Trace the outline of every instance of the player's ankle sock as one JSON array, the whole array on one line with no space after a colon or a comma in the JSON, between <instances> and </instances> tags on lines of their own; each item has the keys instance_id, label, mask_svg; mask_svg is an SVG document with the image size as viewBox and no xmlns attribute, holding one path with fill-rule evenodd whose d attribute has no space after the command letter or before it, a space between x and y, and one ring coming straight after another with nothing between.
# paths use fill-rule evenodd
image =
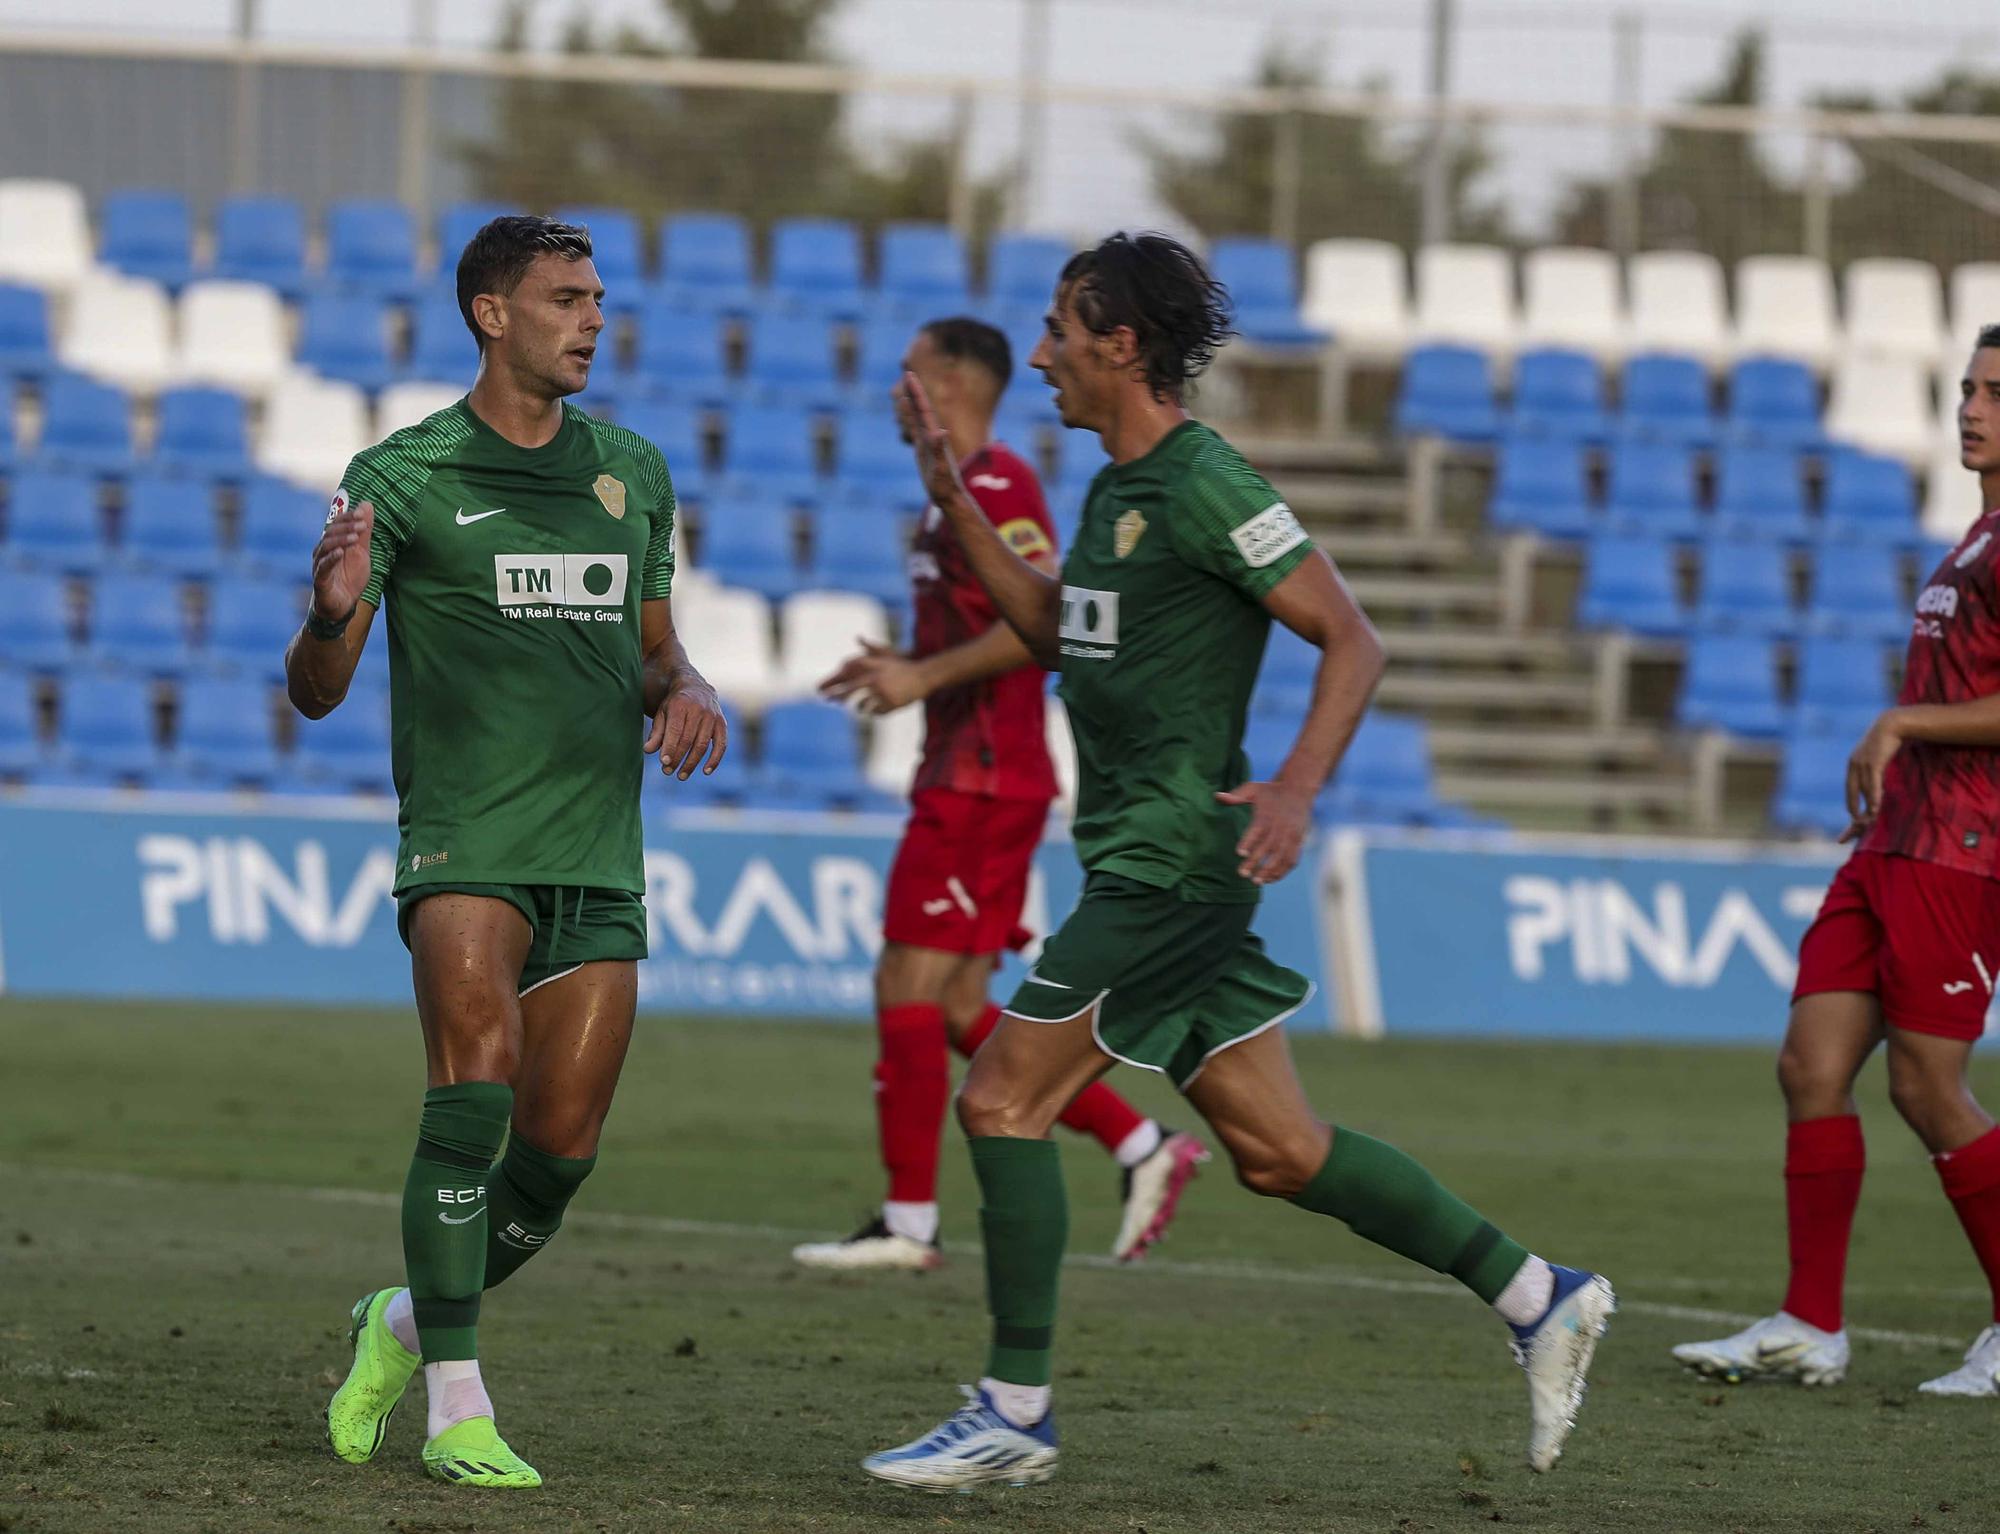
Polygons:
<instances>
[{"instance_id":1,"label":"player's ankle sock","mask_svg":"<svg viewBox=\"0 0 2000 1534\"><path fill-rule=\"evenodd\" d=\"M1086 1087L1075 1097L1058 1118L1065 1128L1092 1136L1109 1153L1116 1155L1124 1142L1145 1127L1147 1120L1105 1082L1097 1081ZM1120 1160L1122 1165L1136 1164Z\"/></svg>"},{"instance_id":2,"label":"player's ankle sock","mask_svg":"<svg viewBox=\"0 0 2000 1534\"><path fill-rule=\"evenodd\" d=\"M1133 1169L1155 1153L1163 1142L1164 1133L1157 1121L1150 1119L1142 1119L1113 1149L1114 1158L1122 1168Z\"/></svg>"},{"instance_id":3,"label":"player's ankle sock","mask_svg":"<svg viewBox=\"0 0 2000 1534\"><path fill-rule=\"evenodd\" d=\"M1511 1326L1525 1327L1535 1322L1548 1310L1554 1295L1554 1274L1549 1263L1531 1254L1492 1302L1492 1308Z\"/></svg>"},{"instance_id":4,"label":"player's ankle sock","mask_svg":"<svg viewBox=\"0 0 2000 1534\"><path fill-rule=\"evenodd\" d=\"M402 1199L402 1235L412 1306L422 1357L430 1364L475 1358L477 1321L483 1285L488 1231L486 1192L492 1164L506 1131L512 1103L512 1089L503 1083L465 1082L429 1089L425 1096L418 1138Z\"/></svg>"},{"instance_id":5,"label":"player's ankle sock","mask_svg":"<svg viewBox=\"0 0 2000 1534\"><path fill-rule=\"evenodd\" d=\"M996 1027L1002 1015L1002 1009L996 1005L988 1003L979 1016L966 1030L953 1041L953 1045L962 1056L969 1059L974 1055Z\"/></svg>"},{"instance_id":6,"label":"player's ankle sock","mask_svg":"<svg viewBox=\"0 0 2000 1534\"><path fill-rule=\"evenodd\" d=\"M2000 1126L1961 1148L1933 1157L1944 1190L1971 1243L1992 1290L1995 1322L2000 1324Z\"/></svg>"},{"instance_id":7,"label":"player's ankle sock","mask_svg":"<svg viewBox=\"0 0 2000 1534\"><path fill-rule=\"evenodd\" d=\"M883 1221L890 1233L916 1241L930 1243L936 1239L939 1225L938 1205L934 1202L906 1202L889 1200L882 1207Z\"/></svg>"},{"instance_id":8,"label":"player's ankle sock","mask_svg":"<svg viewBox=\"0 0 2000 1534\"><path fill-rule=\"evenodd\" d=\"M427 1437L434 1438L457 1423L473 1417L494 1415L493 1405L483 1385L478 1361L467 1359L425 1364L424 1369L427 1394Z\"/></svg>"},{"instance_id":9,"label":"player's ankle sock","mask_svg":"<svg viewBox=\"0 0 2000 1534\"><path fill-rule=\"evenodd\" d=\"M1487 1303L1493 1304L1531 1255L1440 1184L1420 1163L1394 1147L1357 1131L1336 1129L1327 1159L1310 1183L1290 1200L1303 1208L1341 1220L1362 1237L1460 1281Z\"/></svg>"},{"instance_id":10,"label":"player's ankle sock","mask_svg":"<svg viewBox=\"0 0 2000 1534\"><path fill-rule=\"evenodd\" d=\"M875 1072L875 1098L882 1158L889 1177L888 1199L901 1203L934 1202L942 1128L950 1092L949 1050L942 1008L934 1003L908 1003L878 1010L878 1059Z\"/></svg>"},{"instance_id":11,"label":"player's ankle sock","mask_svg":"<svg viewBox=\"0 0 2000 1534\"><path fill-rule=\"evenodd\" d=\"M420 1347L409 1290L405 1287L398 1290L385 1307L383 1314L384 1322L400 1344L413 1354L421 1356Z\"/></svg>"},{"instance_id":12,"label":"player's ankle sock","mask_svg":"<svg viewBox=\"0 0 2000 1534\"><path fill-rule=\"evenodd\" d=\"M978 1384L1002 1416L1016 1427L1024 1429L1033 1428L1047 1416L1053 1391L1049 1385L1034 1386L1013 1384L986 1376Z\"/></svg>"},{"instance_id":13,"label":"player's ankle sock","mask_svg":"<svg viewBox=\"0 0 2000 1534\"><path fill-rule=\"evenodd\" d=\"M994 1325L987 1374L1010 1385L1047 1386L1051 1379L1051 1352L1061 1262L1067 1235L1068 1212L1057 1147L1052 1141L980 1136L968 1140L982 1196L981 1223L983 1232L989 1309Z\"/></svg>"},{"instance_id":14,"label":"player's ankle sock","mask_svg":"<svg viewBox=\"0 0 2000 1534\"><path fill-rule=\"evenodd\" d=\"M507 1147L488 1184L488 1236L485 1261L484 1287L489 1290L500 1284L546 1245L559 1229L568 1203L595 1166L596 1156L573 1158L554 1156L530 1144L516 1131L509 1136Z\"/></svg>"},{"instance_id":15,"label":"player's ankle sock","mask_svg":"<svg viewBox=\"0 0 2000 1534\"><path fill-rule=\"evenodd\" d=\"M1783 1311L1827 1332L1838 1332L1842 1326L1844 1277L1853 1221L1865 1171L1865 1148L1860 1119L1855 1115L1840 1115L1792 1123L1788 1128L1784 1175L1785 1181L1790 1271Z\"/></svg>"}]
</instances>

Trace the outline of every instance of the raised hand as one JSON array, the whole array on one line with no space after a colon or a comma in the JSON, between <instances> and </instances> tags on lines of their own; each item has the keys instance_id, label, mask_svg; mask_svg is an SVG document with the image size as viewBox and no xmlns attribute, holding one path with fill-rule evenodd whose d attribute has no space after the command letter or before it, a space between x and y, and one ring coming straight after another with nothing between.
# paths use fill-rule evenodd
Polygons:
<instances>
[{"instance_id":1,"label":"raised hand","mask_svg":"<svg viewBox=\"0 0 2000 1534\"><path fill-rule=\"evenodd\" d=\"M946 430L940 423L921 383L914 373L906 372L894 395L899 422L906 438L914 447L922 480L933 502L941 507L966 494Z\"/></svg>"},{"instance_id":2,"label":"raised hand","mask_svg":"<svg viewBox=\"0 0 2000 1534\"><path fill-rule=\"evenodd\" d=\"M819 683L819 694L833 701L844 702L853 699L862 712L880 715L922 700L927 694L918 663L890 646L864 637L859 639L863 653L852 657Z\"/></svg>"},{"instance_id":3,"label":"raised hand","mask_svg":"<svg viewBox=\"0 0 2000 1534\"><path fill-rule=\"evenodd\" d=\"M370 543L374 518L373 504L365 499L336 512L327 522L314 552L312 568L312 608L321 619L337 622L354 610L371 574Z\"/></svg>"}]
</instances>

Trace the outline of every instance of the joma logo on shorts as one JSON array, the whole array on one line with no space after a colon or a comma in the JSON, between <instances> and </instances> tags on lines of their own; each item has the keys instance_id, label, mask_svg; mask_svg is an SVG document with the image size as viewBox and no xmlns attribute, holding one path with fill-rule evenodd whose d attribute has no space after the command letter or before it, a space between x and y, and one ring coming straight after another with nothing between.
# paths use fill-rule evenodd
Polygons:
<instances>
[{"instance_id":1,"label":"joma logo on shorts","mask_svg":"<svg viewBox=\"0 0 2000 1534\"><path fill-rule=\"evenodd\" d=\"M494 556L497 601L501 607L530 606L560 603L572 606L623 607L628 579L627 555L617 554L516 555L498 554Z\"/></svg>"}]
</instances>

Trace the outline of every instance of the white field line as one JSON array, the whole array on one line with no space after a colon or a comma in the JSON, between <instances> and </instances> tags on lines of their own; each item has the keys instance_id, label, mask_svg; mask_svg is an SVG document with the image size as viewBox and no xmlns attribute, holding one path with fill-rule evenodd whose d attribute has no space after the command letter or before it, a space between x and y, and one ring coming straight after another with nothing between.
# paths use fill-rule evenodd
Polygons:
<instances>
[{"instance_id":1,"label":"white field line","mask_svg":"<svg viewBox=\"0 0 2000 1534\"><path fill-rule=\"evenodd\" d=\"M1071 1253L1064 1258L1065 1267L1130 1272L1135 1278L1146 1274L1426 1296L1457 1296L1465 1293L1459 1284L1439 1280L1380 1276L1347 1268L1295 1268L1245 1261L1177 1259L1153 1255L1128 1268L1105 1254ZM319 1202L390 1210L400 1208L400 1195L385 1191L332 1187L298 1187L277 1183L237 1183L15 1164L9 1170L32 1178L38 1174L104 1186L260 1191ZM694 1235L786 1244L827 1239L830 1233L751 1222L725 1222L577 1210L565 1217L565 1227L670 1235ZM1751 1313L1633 1298L1620 1294L1619 1307L1626 1313L1741 1328L1759 1317ZM1936 1334L1849 1325L1850 1338L1912 1348L1963 1349L1963 1339ZM1652 1287L1715 1288L1714 1282L1684 1278L1650 1279ZM1986 1292L1910 1288L1891 1292L1985 1299ZM975 1242L947 1242L946 1251L975 1258L981 1250Z\"/></svg>"}]
</instances>

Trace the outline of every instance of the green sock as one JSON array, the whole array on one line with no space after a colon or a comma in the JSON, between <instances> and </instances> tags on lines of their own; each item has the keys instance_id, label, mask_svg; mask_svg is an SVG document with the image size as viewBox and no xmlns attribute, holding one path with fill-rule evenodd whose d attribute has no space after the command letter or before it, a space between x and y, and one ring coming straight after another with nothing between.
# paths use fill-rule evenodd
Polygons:
<instances>
[{"instance_id":1,"label":"green sock","mask_svg":"<svg viewBox=\"0 0 2000 1534\"><path fill-rule=\"evenodd\" d=\"M403 1244L414 1319L425 1364L477 1358L476 1327L484 1278L488 1226L486 1193L490 1171L508 1126L513 1093L505 1083L463 1082L426 1091L417 1144L404 1189L402 1209Z\"/></svg>"},{"instance_id":2,"label":"green sock","mask_svg":"<svg viewBox=\"0 0 2000 1534\"><path fill-rule=\"evenodd\" d=\"M1034 1386L1051 1383L1051 1351L1061 1263L1067 1235L1067 1205L1057 1146L1051 1141L996 1137L971 1137L969 1143L982 1197L981 1215L993 1339L986 1373L1006 1383Z\"/></svg>"},{"instance_id":3,"label":"green sock","mask_svg":"<svg viewBox=\"0 0 2000 1534\"><path fill-rule=\"evenodd\" d=\"M489 1183L488 1238L485 1252L484 1287L489 1290L501 1284L548 1242L560 1227L567 1203L594 1167L597 1157L569 1158L554 1156L535 1147L514 1131Z\"/></svg>"},{"instance_id":4,"label":"green sock","mask_svg":"<svg viewBox=\"0 0 2000 1534\"><path fill-rule=\"evenodd\" d=\"M1302 1208L1342 1220L1359 1235L1442 1274L1453 1276L1490 1305L1530 1254L1449 1191L1419 1163L1393 1146L1343 1127L1336 1130L1328 1158L1313 1180L1290 1200Z\"/></svg>"}]
</instances>

